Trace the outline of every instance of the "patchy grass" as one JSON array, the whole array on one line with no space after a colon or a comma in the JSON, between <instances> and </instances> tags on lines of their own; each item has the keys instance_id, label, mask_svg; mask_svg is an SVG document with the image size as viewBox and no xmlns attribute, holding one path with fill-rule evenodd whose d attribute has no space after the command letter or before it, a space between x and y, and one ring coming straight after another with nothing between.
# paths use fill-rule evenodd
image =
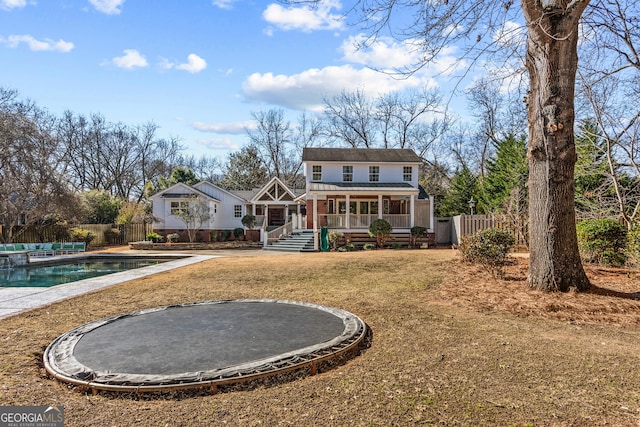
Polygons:
<instances>
[{"instance_id":1,"label":"patchy grass","mask_svg":"<svg viewBox=\"0 0 640 427\"><path fill-rule=\"evenodd\" d=\"M526 289L526 259L520 259L507 269L506 279L497 281L476 267L465 265L449 250L384 250L377 251L221 258L123 284L45 307L0 321L0 402L4 405L64 405L66 426L138 425L142 426L245 425L345 426L478 425L524 426L636 425L640 422L639 303L634 297L640 286L635 272L589 268L587 273L598 287L587 294L546 294ZM336 307L355 313L368 323L373 332L372 346L360 356L328 372L290 382L213 395L179 396L141 399L134 396L90 395L48 377L40 361L45 347L56 337L81 324L119 313L160 305L229 298L272 298L298 300Z\"/></svg>"}]
</instances>

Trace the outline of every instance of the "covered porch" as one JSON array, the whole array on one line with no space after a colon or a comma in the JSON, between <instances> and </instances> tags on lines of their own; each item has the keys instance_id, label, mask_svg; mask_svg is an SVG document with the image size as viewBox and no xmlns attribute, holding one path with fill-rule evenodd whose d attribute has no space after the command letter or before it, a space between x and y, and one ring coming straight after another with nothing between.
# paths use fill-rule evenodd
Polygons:
<instances>
[{"instance_id":1,"label":"covered porch","mask_svg":"<svg viewBox=\"0 0 640 427\"><path fill-rule=\"evenodd\" d=\"M317 230L321 227L326 226L330 229L345 232L362 232L367 230L373 221L377 219L383 219L389 222L393 228L394 232L408 232L416 223L416 208L419 189L403 183L391 184L376 183L351 185L344 183L338 184L312 184L311 190L307 196L307 211L314 213L307 216L307 228Z\"/></svg>"}]
</instances>

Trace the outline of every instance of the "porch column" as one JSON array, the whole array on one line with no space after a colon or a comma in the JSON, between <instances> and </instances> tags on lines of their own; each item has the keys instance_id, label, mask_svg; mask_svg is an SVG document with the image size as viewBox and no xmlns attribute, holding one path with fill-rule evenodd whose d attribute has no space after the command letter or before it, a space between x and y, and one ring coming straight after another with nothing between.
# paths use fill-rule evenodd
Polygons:
<instances>
[{"instance_id":1,"label":"porch column","mask_svg":"<svg viewBox=\"0 0 640 427\"><path fill-rule=\"evenodd\" d=\"M252 203L252 215L255 216L256 216L256 207L255 203Z\"/></svg>"},{"instance_id":2,"label":"porch column","mask_svg":"<svg viewBox=\"0 0 640 427\"><path fill-rule=\"evenodd\" d=\"M345 211L346 211L345 223L345 227L346 229L350 229L350 196L351 195L347 194L345 204L346 202L346 207Z\"/></svg>"},{"instance_id":3,"label":"porch column","mask_svg":"<svg viewBox=\"0 0 640 427\"><path fill-rule=\"evenodd\" d=\"M382 194L379 194L378 197L378 219L382 219L383 217L383 198Z\"/></svg>"},{"instance_id":4,"label":"porch column","mask_svg":"<svg viewBox=\"0 0 640 427\"><path fill-rule=\"evenodd\" d=\"M318 223L318 202L317 195L313 194L313 222L314 244L314 250L317 251L319 250L319 246Z\"/></svg>"},{"instance_id":5,"label":"porch column","mask_svg":"<svg viewBox=\"0 0 640 427\"><path fill-rule=\"evenodd\" d=\"M298 202L296 207L297 207L296 211L298 223L297 226L298 229L302 229L302 222L301 209L300 202ZM305 227L306 229L306 226Z\"/></svg>"},{"instance_id":6,"label":"porch column","mask_svg":"<svg viewBox=\"0 0 640 427\"><path fill-rule=\"evenodd\" d=\"M410 228L414 227L415 223L415 197L416 196L412 195L410 197L410 222L409 226Z\"/></svg>"},{"instance_id":7,"label":"porch column","mask_svg":"<svg viewBox=\"0 0 640 427\"><path fill-rule=\"evenodd\" d=\"M265 249L268 245L268 234L267 230L268 222L268 206L266 203L264 206L264 226L265 234L264 239L263 246Z\"/></svg>"}]
</instances>

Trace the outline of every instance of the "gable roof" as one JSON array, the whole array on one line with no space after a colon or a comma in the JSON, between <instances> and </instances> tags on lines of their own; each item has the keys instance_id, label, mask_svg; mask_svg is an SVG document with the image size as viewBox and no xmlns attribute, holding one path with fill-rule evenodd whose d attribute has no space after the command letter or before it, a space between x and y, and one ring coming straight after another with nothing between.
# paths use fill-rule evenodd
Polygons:
<instances>
[{"instance_id":1,"label":"gable roof","mask_svg":"<svg viewBox=\"0 0 640 427\"><path fill-rule=\"evenodd\" d=\"M408 163L421 163L421 159L412 149L385 149L363 148L303 148L302 161L305 162L313 161L320 162L349 162L356 163L360 162L375 163L385 163L389 162Z\"/></svg>"},{"instance_id":2,"label":"gable roof","mask_svg":"<svg viewBox=\"0 0 640 427\"><path fill-rule=\"evenodd\" d=\"M149 199L154 200L158 198L187 198L196 196L200 196L213 200L220 202L217 198L209 195L196 188L183 183L177 183L166 189L160 191L150 196Z\"/></svg>"}]
</instances>

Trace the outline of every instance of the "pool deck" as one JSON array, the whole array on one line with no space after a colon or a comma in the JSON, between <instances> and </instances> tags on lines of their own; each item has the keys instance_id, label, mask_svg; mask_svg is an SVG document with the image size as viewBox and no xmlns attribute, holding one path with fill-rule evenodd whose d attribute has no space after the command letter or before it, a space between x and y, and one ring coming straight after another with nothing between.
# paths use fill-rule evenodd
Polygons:
<instances>
[{"instance_id":1,"label":"pool deck","mask_svg":"<svg viewBox=\"0 0 640 427\"><path fill-rule=\"evenodd\" d=\"M88 279L46 288L33 287L11 288L0 288L0 319L56 302L128 281L159 273L211 259L220 257L222 255L208 254L197 254L189 253L187 257L159 264ZM184 255L181 253L153 253L137 251L123 251L121 255L132 255L169 256ZM100 255L96 252L79 255L67 255L47 258L48 261L54 259L69 259L89 254Z\"/></svg>"}]
</instances>

